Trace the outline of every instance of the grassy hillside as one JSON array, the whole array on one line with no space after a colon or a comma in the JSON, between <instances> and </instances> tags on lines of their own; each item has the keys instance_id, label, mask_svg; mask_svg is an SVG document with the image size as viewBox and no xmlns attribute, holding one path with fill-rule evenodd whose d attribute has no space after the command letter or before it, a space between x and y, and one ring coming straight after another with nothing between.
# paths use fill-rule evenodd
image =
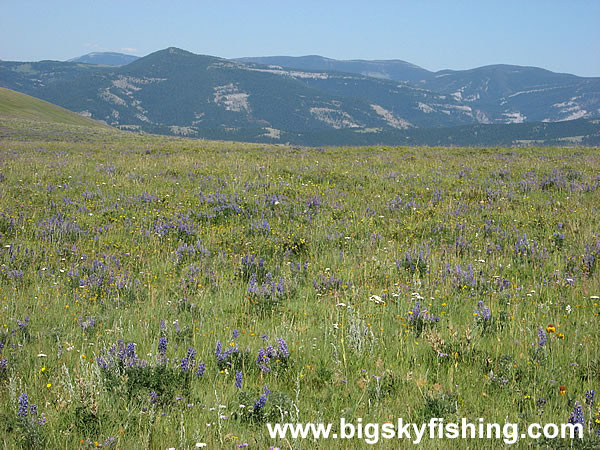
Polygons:
<instances>
[{"instance_id":1,"label":"grassy hillside","mask_svg":"<svg viewBox=\"0 0 600 450\"><path fill-rule=\"evenodd\" d=\"M0 115L4 118L14 118L47 122L61 123L67 125L76 125L92 127L99 127L108 128L108 126L98 121L81 116L68 110L48 102L8 89L0 88Z\"/></svg>"},{"instance_id":2,"label":"grassy hillside","mask_svg":"<svg viewBox=\"0 0 600 450\"><path fill-rule=\"evenodd\" d=\"M533 148L529 149L386 147L316 149L171 138L106 131L57 142L55 133L95 128L51 124L50 140L31 142L0 137L0 431L4 448L191 448L312 449L411 448L411 439L385 439L372 428L353 440L270 438L265 423L327 423L340 432L340 417L352 424L412 422L420 425L441 417L448 424L462 421L518 424L520 432L532 423L559 424L586 416L584 440L519 440L515 448L598 448L598 406L593 392L600 390L600 195L600 154L597 149ZM427 431L419 448L502 448L502 439L430 439Z\"/></svg>"}]
</instances>

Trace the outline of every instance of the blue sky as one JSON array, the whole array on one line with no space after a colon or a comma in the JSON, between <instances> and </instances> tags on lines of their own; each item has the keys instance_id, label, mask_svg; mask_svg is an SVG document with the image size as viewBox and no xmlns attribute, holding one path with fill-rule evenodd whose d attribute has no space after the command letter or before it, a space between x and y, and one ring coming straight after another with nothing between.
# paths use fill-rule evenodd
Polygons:
<instances>
[{"instance_id":1,"label":"blue sky","mask_svg":"<svg viewBox=\"0 0 600 450\"><path fill-rule=\"evenodd\" d=\"M338 59L402 59L431 70L469 68L498 63L536 66L583 76L600 76L600 0L527 0L469 1L465 0L363 1L273 1L254 0L232 1L200 1L174 0L168 1L56 0L52 1L0 0L0 59L24 61L47 59L64 60L94 51L118 51L141 56L173 45L195 53L226 57L317 54Z\"/></svg>"}]
</instances>

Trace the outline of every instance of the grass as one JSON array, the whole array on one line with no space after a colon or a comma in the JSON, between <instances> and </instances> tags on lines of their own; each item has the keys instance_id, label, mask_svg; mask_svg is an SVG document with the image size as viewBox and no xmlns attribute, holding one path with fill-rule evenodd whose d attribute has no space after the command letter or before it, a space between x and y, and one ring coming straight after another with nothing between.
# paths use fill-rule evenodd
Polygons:
<instances>
[{"instance_id":1,"label":"grass","mask_svg":"<svg viewBox=\"0 0 600 450\"><path fill-rule=\"evenodd\" d=\"M599 330L600 156L597 149L397 148L386 147L318 149L164 138L52 125L34 126L3 120L5 138L0 141L0 343L4 368L0 370L0 436L5 447L66 448L192 448L199 442L211 448L233 448L245 442L252 448L362 448L364 441L270 440L264 422L349 422L426 421L431 417L505 423L565 423L578 401L584 407L587 435L576 447L598 446L597 406L585 404L585 393L600 388ZM472 442L425 440L424 447L471 446ZM38 413L19 414L24 392ZM410 447L408 442L381 441L384 448ZM476 441L483 448L498 448L499 441ZM559 441L540 444L556 447L573 443ZM236 372L242 372L241 389L236 386ZM46 424L37 423L43 412Z\"/></svg>"},{"instance_id":2,"label":"grass","mask_svg":"<svg viewBox=\"0 0 600 450\"><path fill-rule=\"evenodd\" d=\"M74 125L92 127L109 128L100 122L82 116L48 102L5 88L0 88L0 115L4 119L13 118L37 121L40 122L48 122L53 124Z\"/></svg>"}]
</instances>

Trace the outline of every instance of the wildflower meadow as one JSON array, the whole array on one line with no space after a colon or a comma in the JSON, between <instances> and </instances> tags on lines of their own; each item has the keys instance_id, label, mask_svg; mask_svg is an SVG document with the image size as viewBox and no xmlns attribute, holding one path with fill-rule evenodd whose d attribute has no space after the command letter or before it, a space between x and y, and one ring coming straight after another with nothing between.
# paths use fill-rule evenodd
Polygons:
<instances>
[{"instance_id":1,"label":"wildflower meadow","mask_svg":"<svg viewBox=\"0 0 600 450\"><path fill-rule=\"evenodd\" d=\"M4 448L363 448L364 441L270 439L265 423L332 422L362 418L363 422L427 421L433 417L521 423L582 423L585 437L574 441L522 441L517 446L593 448L600 446L598 392L600 385L600 154L596 148L311 148L167 138L106 131L73 130L30 133L27 140L14 131L0 139L0 441ZM474 443L427 441L425 448L469 447ZM408 448L412 445L391 440L378 447ZM502 442L477 441L478 448L498 448Z\"/></svg>"}]
</instances>

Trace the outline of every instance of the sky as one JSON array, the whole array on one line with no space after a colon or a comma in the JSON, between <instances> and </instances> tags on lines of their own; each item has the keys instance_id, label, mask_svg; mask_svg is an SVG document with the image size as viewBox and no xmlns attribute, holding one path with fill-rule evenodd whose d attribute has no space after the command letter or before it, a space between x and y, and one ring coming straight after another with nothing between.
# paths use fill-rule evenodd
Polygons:
<instances>
[{"instance_id":1,"label":"sky","mask_svg":"<svg viewBox=\"0 0 600 450\"><path fill-rule=\"evenodd\" d=\"M319 55L337 59L400 59L433 71L448 69L462 70L491 64L510 64L539 67L582 76L600 76L600 0L419 0L409 1L395 0L346 1L224 0L118 1L70 0L37 1L23 0L0 0L0 59L14 61L65 60L91 52L113 51L142 56L172 46L195 53L230 58L249 56L300 55Z\"/></svg>"}]
</instances>

